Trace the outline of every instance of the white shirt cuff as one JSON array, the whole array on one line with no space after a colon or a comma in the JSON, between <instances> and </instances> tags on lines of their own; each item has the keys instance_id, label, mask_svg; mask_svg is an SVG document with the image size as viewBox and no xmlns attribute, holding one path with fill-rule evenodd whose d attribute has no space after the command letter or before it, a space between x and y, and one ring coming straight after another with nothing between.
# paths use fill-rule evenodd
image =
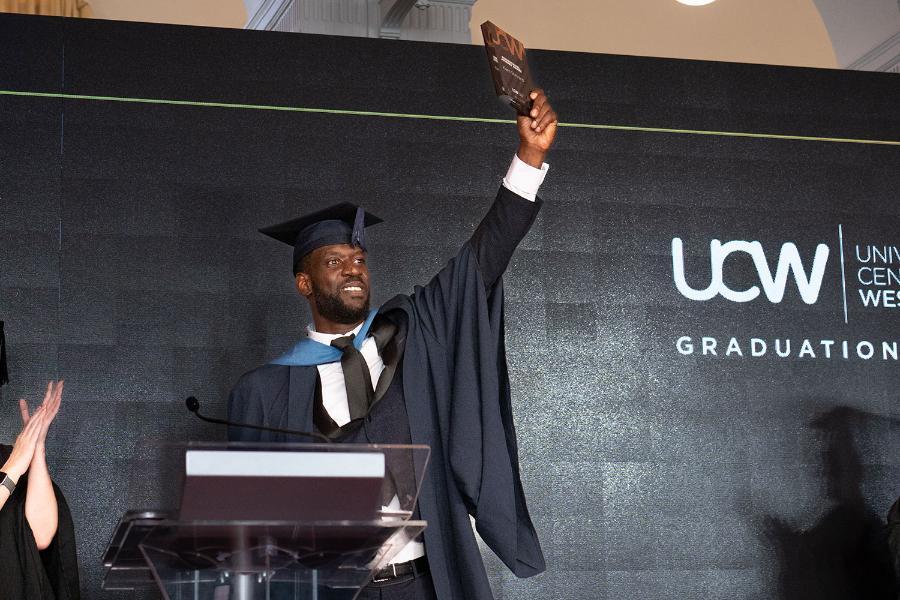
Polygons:
<instances>
[{"instance_id":1,"label":"white shirt cuff","mask_svg":"<svg viewBox=\"0 0 900 600\"><path fill-rule=\"evenodd\" d=\"M537 194L542 183L549 168L548 163L543 163L540 169L534 167L520 160L515 154L505 177L502 182L503 186L518 195L531 201L535 201Z\"/></svg>"}]
</instances>

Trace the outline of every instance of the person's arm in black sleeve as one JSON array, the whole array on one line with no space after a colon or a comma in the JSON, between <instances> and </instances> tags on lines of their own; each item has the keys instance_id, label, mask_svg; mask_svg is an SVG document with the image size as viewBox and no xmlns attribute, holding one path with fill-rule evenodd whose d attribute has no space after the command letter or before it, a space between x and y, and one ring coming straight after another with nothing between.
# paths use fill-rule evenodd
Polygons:
<instances>
[{"instance_id":1,"label":"person's arm in black sleeve","mask_svg":"<svg viewBox=\"0 0 900 600\"><path fill-rule=\"evenodd\" d=\"M557 126L557 116L543 91L532 91L533 107L529 116L518 116L517 123L520 143L514 162L502 185L495 201L469 241L473 248L485 286L490 289L505 271L516 247L528 232L534 221L542 203L531 191L539 186L547 167L544 161L555 137ZM525 179L527 185L521 190L516 184L516 177Z\"/></svg>"},{"instance_id":2,"label":"person's arm in black sleeve","mask_svg":"<svg viewBox=\"0 0 900 600\"><path fill-rule=\"evenodd\" d=\"M473 234L469 242L473 248L486 289L490 290L505 271L517 246L529 231L543 202L539 199L532 201L523 198L502 185L495 201Z\"/></svg>"},{"instance_id":3,"label":"person's arm in black sleeve","mask_svg":"<svg viewBox=\"0 0 900 600\"><path fill-rule=\"evenodd\" d=\"M543 161L553 142L557 126L557 117L542 91L536 90L531 93L534 101L532 115L518 117L519 148L494 204L460 253L424 286L417 286L411 297L417 308L417 317L425 330L440 344L450 342L450 332L454 331L462 297L472 292L471 281L466 281L465 270L460 268L460 260L474 258L475 268L487 291L491 291L505 270L515 249L534 221L541 203L536 197L536 191L547 168ZM519 187L514 181L522 182L524 177L525 187Z\"/></svg>"}]
</instances>

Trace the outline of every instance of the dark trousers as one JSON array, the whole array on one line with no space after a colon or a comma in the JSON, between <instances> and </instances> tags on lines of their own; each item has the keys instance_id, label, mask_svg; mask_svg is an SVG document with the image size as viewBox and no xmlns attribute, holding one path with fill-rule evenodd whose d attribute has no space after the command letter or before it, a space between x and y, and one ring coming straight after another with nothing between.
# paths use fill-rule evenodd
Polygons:
<instances>
[{"instance_id":1,"label":"dark trousers","mask_svg":"<svg viewBox=\"0 0 900 600\"><path fill-rule=\"evenodd\" d=\"M372 583L364 588L356 600L437 600L430 573L425 573L417 576L411 575L380 583Z\"/></svg>"}]
</instances>

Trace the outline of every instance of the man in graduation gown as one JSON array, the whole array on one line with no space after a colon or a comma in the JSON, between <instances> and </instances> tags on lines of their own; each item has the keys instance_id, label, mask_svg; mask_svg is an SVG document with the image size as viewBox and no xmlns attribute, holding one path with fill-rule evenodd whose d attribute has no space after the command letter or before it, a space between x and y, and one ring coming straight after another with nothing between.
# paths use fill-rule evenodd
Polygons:
<instances>
[{"instance_id":1,"label":"man in graduation gown","mask_svg":"<svg viewBox=\"0 0 900 600\"><path fill-rule=\"evenodd\" d=\"M240 377L229 398L229 420L285 429L320 432L340 442L425 444L431 448L431 457L418 497L418 515L429 522L422 541L411 542L359 598L435 598L442 600L484 600L493 597L470 521L470 514L482 539L518 577L529 577L545 570L544 558L527 509L520 478L504 343L502 275L516 247L528 232L542 203L535 195L548 167L543 161L556 135L557 117L543 92L535 90L530 115L518 117L519 147L492 207L467 243L432 280L409 295L396 296L378 309L369 309L369 276L365 263L364 228L380 220L351 205L341 205L260 231L294 246L294 272L298 291L309 301L314 323L308 336L283 356ZM228 432L233 441L298 441L294 436L235 427Z\"/></svg>"}]
</instances>

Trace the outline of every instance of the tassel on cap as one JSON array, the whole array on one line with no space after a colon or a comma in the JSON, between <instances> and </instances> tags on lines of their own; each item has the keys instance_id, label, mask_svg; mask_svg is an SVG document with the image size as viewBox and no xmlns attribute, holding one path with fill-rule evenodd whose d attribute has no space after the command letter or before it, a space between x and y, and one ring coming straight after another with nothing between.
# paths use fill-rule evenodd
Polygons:
<instances>
[{"instance_id":1,"label":"tassel on cap","mask_svg":"<svg viewBox=\"0 0 900 600\"><path fill-rule=\"evenodd\" d=\"M365 245L365 219L366 213L362 207L357 207L351 237L351 245L359 247L363 250L366 250Z\"/></svg>"}]
</instances>

